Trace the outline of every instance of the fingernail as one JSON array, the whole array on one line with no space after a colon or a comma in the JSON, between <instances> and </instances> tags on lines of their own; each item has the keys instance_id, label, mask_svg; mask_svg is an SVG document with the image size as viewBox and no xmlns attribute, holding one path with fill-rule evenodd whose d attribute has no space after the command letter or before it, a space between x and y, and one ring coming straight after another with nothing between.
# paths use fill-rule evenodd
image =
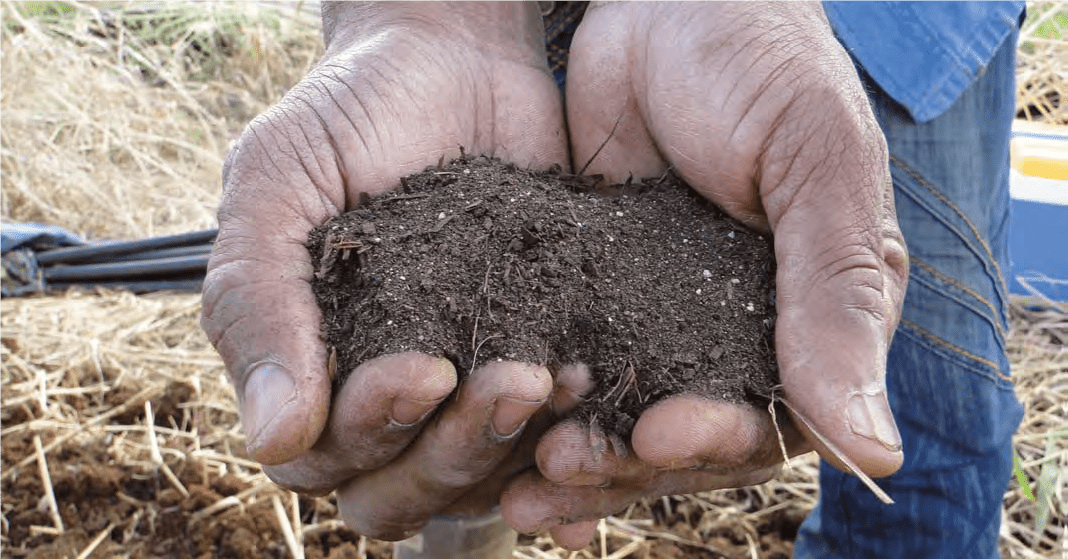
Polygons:
<instances>
[{"instance_id":1,"label":"fingernail","mask_svg":"<svg viewBox=\"0 0 1068 559\"><path fill-rule=\"evenodd\" d=\"M418 423L434 410L440 401L423 401L401 398L396 398L393 403L392 414L393 421L397 426L404 427L408 427Z\"/></svg>"},{"instance_id":2,"label":"fingernail","mask_svg":"<svg viewBox=\"0 0 1068 559\"><path fill-rule=\"evenodd\" d=\"M410 427L420 423L432 413L447 395L441 390L451 390L455 383L455 370L452 363L448 360L443 358L434 358L426 365L422 372L421 381L422 386L411 386L408 395L423 396L423 400L417 397L413 398L398 397L394 399L392 409L392 424L397 427ZM448 388L443 387L448 384Z\"/></svg>"},{"instance_id":3,"label":"fingernail","mask_svg":"<svg viewBox=\"0 0 1068 559\"><path fill-rule=\"evenodd\" d=\"M901 438L887 404L884 392L880 391L873 393L855 392L849 398L847 405L848 422L852 431L860 436L877 441L890 451L896 452L901 450Z\"/></svg>"},{"instance_id":4,"label":"fingernail","mask_svg":"<svg viewBox=\"0 0 1068 559\"><path fill-rule=\"evenodd\" d=\"M533 413L544 404L543 400L532 402L505 397L501 397L496 400L492 414L491 421L494 434L503 439L509 439L516 435Z\"/></svg>"},{"instance_id":5,"label":"fingernail","mask_svg":"<svg viewBox=\"0 0 1068 559\"><path fill-rule=\"evenodd\" d=\"M254 366L246 377L241 405L241 417L246 431L249 449L262 446L260 439L264 435L275 418L279 416L285 407L294 400L296 395L295 384L289 371L274 362L264 362Z\"/></svg>"}]
</instances>

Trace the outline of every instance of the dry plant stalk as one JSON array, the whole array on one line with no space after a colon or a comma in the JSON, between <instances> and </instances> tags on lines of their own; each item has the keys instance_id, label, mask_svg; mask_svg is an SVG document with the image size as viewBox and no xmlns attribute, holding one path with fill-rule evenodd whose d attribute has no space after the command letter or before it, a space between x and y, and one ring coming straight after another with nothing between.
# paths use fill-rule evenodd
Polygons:
<instances>
[{"instance_id":1,"label":"dry plant stalk","mask_svg":"<svg viewBox=\"0 0 1068 559\"><path fill-rule=\"evenodd\" d=\"M36 458L39 466L39 473L44 492L55 529L57 533L63 533L64 527L59 511L49 470L46 456L42 446L41 440L39 435L34 435L33 441L36 454Z\"/></svg>"},{"instance_id":2,"label":"dry plant stalk","mask_svg":"<svg viewBox=\"0 0 1068 559\"><path fill-rule=\"evenodd\" d=\"M294 559L304 559L304 552L294 533L291 521L287 515L278 495L272 495L271 500L279 525L285 538L286 544L290 551Z\"/></svg>"},{"instance_id":3,"label":"dry plant stalk","mask_svg":"<svg viewBox=\"0 0 1068 559\"><path fill-rule=\"evenodd\" d=\"M866 474L842 451L828 438L816 428L814 424L787 399L779 397L778 401L782 402L821 443L855 476L862 481L867 488L872 491L881 502L888 505L895 504L893 500Z\"/></svg>"},{"instance_id":4,"label":"dry plant stalk","mask_svg":"<svg viewBox=\"0 0 1068 559\"><path fill-rule=\"evenodd\" d=\"M111 532L114 528L116 524L112 523L102 530L97 535L75 559L88 559L96 549Z\"/></svg>"}]
</instances>

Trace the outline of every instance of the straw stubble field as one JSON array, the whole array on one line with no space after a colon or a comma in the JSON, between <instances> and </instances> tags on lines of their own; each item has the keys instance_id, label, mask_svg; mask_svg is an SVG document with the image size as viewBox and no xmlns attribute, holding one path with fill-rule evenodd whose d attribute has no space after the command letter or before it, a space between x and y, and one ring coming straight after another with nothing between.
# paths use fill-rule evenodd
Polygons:
<instances>
[{"instance_id":1,"label":"straw stubble field","mask_svg":"<svg viewBox=\"0 0 1068 559\"><path fill-rule=\"evenodd\" d=\"M246 455L230 384L220 361L198 326L199 296L190 294L131 295L119 292L73 292L68 294L1 301L2 403L1 411L2 555L13 557L217 557L389 557L389 545L361 538L339 523L332 499L300 497L275 487ZM5 223L34 221L61 225L91 239L134 239L212 227L222 163L228 145L246 124L304 74L322 50L313 6L236 4L82 5L2 4L2 215ZM798 524L816 500L816 460L800 457L779 478L762 486L645 501L603 522L591 548L572 556L663 559L687 557L788 557ZM1065 488L1068 457L1068 324L1064 312L1016 301L1010 347L1017 392L1027 411L1016 441L1024 474L1039 496L1031 501L1015 480L1006 491L1001 544L1004 557L1052 557L1068 553ZM1021 105L1031 106L1035 118L1065 121L1066 43L1040 35L1021 55ZM570 558L544 537L524 537L515 557ZM1038 34L1043 20L1024 32Z\"/></svg>"}]
</instances>

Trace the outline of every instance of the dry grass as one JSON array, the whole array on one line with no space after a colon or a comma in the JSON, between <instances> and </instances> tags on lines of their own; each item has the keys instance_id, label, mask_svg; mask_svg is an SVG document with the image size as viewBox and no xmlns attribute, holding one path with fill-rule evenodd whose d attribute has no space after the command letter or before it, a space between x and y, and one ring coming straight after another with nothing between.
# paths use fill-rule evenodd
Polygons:
<instances>
[{"instance_id":1,"label":"dry grass","mask_svg":"<svg viewBox=\"0 0 1068 559\"><path fill-rule=\"evenodd\" d=\"M238 4L168 5L143 18L152 25L115 27L117 2L107 9L79 4L52 19L3 3L0 156L3 222L39 221L60 224L90 238L138 238L212 227L219 193L218 179L227 145L248 121L301 76L321 50L311 10ZM216 518L232 508L269 510L292 543L340 529L328 503L318 503L309 522L294 515L295 498L271 484L255 464L245 459L232 390L222 365L198 327L199 297L192 295L133 296L125 293L73 293L62 296L0 301L3 459L2 480L35 475L41 466L58 475L56 463L70 448L100 446L110 462L179 493L187 492L188 469L194 467L206 481L233 475L247 488L198 509L194 522ZM686 557L703 548L732 557L767 557L790 550L760 532L772 515L784 523L799 520L816 503L816 461L810 456L799 459L780 479L759 487L646 501L603 523L599 539L587 550L573 555L554 548L545 537L530 541L515 553L520 558ZM1027 499L1014 482L1006 493L1001 544L1004 557L1068 556L1066 489L1068 479L1068 320L1064 310L1032 310L1017 301L1010 350L1018 394L1027 411L1015 443L1025 472L1034 488L1045 475L1049 489L1038 502ZM1068 123L1068 109L1057 104L1064 98L1068 47L1044 38L1021 56L1020 105L1034 104L1043 119ZM101 556L119 531L128 536L128 524L106 524L73 545L71 556ZM53 513L51 483L42 483L39 496L44 517L34 536L41 542L63 539L65 528ZM9 553L12 506L5 496L0 550ZM386 546L361 540L359 552L380 557ZM179 386L191 387L179 403L166 399ZM1045 530L1035 531L1044 505L1048 511ZM151 416L168 418L163 426Z\"/></svg>"},{"instance_id":2,"label":"dry grass","mask_svg":"<svg viewBox=\"0 0 1068 559\"><path fill-rule=\"evenodd\" d=\"M1025 416L1015 438L1016 449L1037 500L1029 500L1015 484L1006 494L1002 533L1002 548L1004 557L1017 558L1049 557L1058 552L1068 555L1068 499L1065 494L1068 483L1068 305L1041 305L1047 310L1033 310L1018 301L1014 306L1013 332L1009 339L1009 352L1018 396L1025 407ZM1043 507L1048 511L1041 530L1037 521Z\"/></svg>"},{"instance_id":3,"label":"dry grass","mask_svg":"<svg viewBox=\"0 0 1068 559\"><path fill-rule=\"evenodd\" d=\"M1025 416L1015 440L1021 467L1032 486L1034 500L1028 499L1014 483L1006 494L1001 537L1003 556L1013 558L1068 557L1068 499L1065 494L1068 483L1068 349L1068 308L1045 301L1033 301L1046 312L1030 310L1018 302L1014 308L1015 314L1009 352L1018 395L1025 407ZM1068 126L1068 4L1061 2L1028 2L1028 19L1022 29L1017 65L1017 105L1026 119Z\"/></svg>"},{"instance_id":4,"label":"dry grass","mask_svg":"<svg viewBox=\"0 0 1068 559\"><path fill-rule=\"evenodd\" d=\"M1021 30L1020 47L1017 52L1017 106L1024 111L1024 118L1054 124L1068 124L1068 44L1068 8L1064 2L1043 1L1039 2L1028 2L1028 17Z\"/></svg>"},{"instance_id":5,"label":"dry grass","mask_svg":"<svg viewBox=\"0 0 1068 559\"><path fill-rule=\"evenodd\" d=\"M304 74L321 49L314 21L305 13L260 9L254 4L169 4L149 15L125 17L147 28L139 34L116 24L122 8L98 9L96 5L78 7L55 22L32 15L33 5L3 4L2 98L4 125L2 129L3 218L10 221L55 223L92 238L138 238L212 227L218 199L221 166L228 144L250 120ZM169 24L185 30L167 34L154 30Z\"/></svg>"}]
</instances>

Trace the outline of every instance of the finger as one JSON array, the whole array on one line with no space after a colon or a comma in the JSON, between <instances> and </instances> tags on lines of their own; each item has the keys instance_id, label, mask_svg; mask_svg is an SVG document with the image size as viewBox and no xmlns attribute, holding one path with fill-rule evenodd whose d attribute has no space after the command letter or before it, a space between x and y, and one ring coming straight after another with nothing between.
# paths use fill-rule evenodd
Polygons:
<instances>
[{"instance_id":1,"label":"finger","mask_svg":"<svg viewBox=\"0 0 1068 559\"><path fill-rule=\"evenodd\" d=\"M734 474L724 474L686 469L658 472L654 478L631 484L614 482L608 487L582 486L566 486L550 482L536 472L530 471L520 475L511 483L501 497L501 511L507 522L518 531L525 533L535 533L578 522L596 520L620 512L636 500L670 495L689 494L718 489L750 486L766 482L778 472L777 466Z\"/></svg>"},{"instance_id":2,"label":"finger","mask_svg":"<svg viewBox=\"0 0 1068 559\"><path fill-rule=\"evenodd\" d=\"M633 460L627 460L627 454L620 451L597 424L570 418L556 425L539 440L536 452L536 462L540 473L550 482L571 486L590 486L601 487L609 485L614 476L624 476L631 479L642 476L649 479L655 472L655 467Z\"/></svg>"},{"instance_id":3,"label":"finger","mask_svg":"<svg viewBox=\"0 0 1068 559\"><path fill-rule=\"evenodd\" d=\"M509 481L517 474L533 466L535 451L542 435L560 420L561 416L571 411L596 386L586 366L580 363L562 366L554 375L554 387L548 406L542 406L530 417L510 452L499 464L490 476L437 514L474 515L483 514L487 508L497 504L501 493Z\"/></svg>"},{"instance_id":4,"label":"finger","mask_svg":"<svg viewBox=\"0 0 1068 559\"><path fill-rule=\"evenodd\" d=\"M253 459L268 464L284 463L311 447L326 424L331 386L326 370L326 352L319 335L319 312L309 285L313 270L305 244L307 232L344 206L343 194L319 190L319 184L341 184L340 178L326 170L328 166L311 165L308 160L323 157L321 148L302 151L284 140L284 125L272 130L277 110L264 116L242 137L227 162L223 201L219 211L219 232L209 262L203 289L202 327L221 355L234 383L249 452Z\"/></svg>"},{"instance_id":5,"label":"finger","mask_svg":"<svg viewBox=\"0 0 1068 559\"><path fill-rule=\"evenodd\" d=\"M583 401L583 397L590 393L596 386L589 369L585 364L571 364L561 367L555 374L553 391L549 405L536 411L529 421L515 448L508 460L498 472L502 478L494 496L498 495L504 485L513 475L535 465L535 453L547 431L556 430L560 425L571 424L571 419L561 422L561 418Z\"/></svg>"},{"instance_id":6,"label":"finger","mask_svg":"<svg viewBox=\"0 0 1068 559\"><path fill-rule=\"evenodd\" d=\"M621 455L606 435L594 424L572 420L560 422L540 439L536 454L539 471L548 481L568 486L586 485L605 486L615 483L638 483L651 478L660 470L700 467L705 471L726 473L770 467L784 461L783 448L790 457L812 449L786 415L774 422L766 410L707 399L699 396L684 394L664 400L645 410L635 425L631 438L633 454Z\"/></svg>"},{"instance_id":7,"label":"finger","mask_svg":"<svg viewBox=\"0 0 1068 559\"><path fill-rule=\"evenodd\" d=\"M593 391L596 385L588 366L581 363L563 365L555 375L553 393L550 401L552 415L561 416L568 413L582 401L586 395Z\"/></svg>"},{"instance_id":8,"label":"finger","mask_svg":"<svg viewBox=\"0 0 1068 559\"><path fill-rule=\"evenodd\" d=\"M549 399L553 382L547 370L539 366L507 362L493 362L474 371L461 387L456 400L426 427L413 446L388 467L357 478L339 488L337 495L341 514L349 526L366 536L388 540L403 539L413 534L435 514L485 479L509 453L528 419Z\"/></svg>"},{"instance_id":9,"label":"finger","mask_svg":"<svg viewBox=\"0 0 1068 559\"><path fill-rule=\"evenodd\" d=\"M773 138L765 175L779 186L767 189L763 196L775 234L778 310L776 346L785 396L822 436L816 436L803 420L799 422L823 458L842 468L835 451L821 441L825 437L870 476L881 477L895 472L902 464L901 440L887 400L885 379L888 344L896 324L907 278L907 255L891 210L888 214L885 187L889 174L884 143L870 112L843 102L846 106L828 110L818 123L785 121L784 129ZM851 159L829 162L825 152L817 153L813 146L831 141L864 147ZM783 157L789 157L794 163L782 165ZM818 101L825 111L829 100ZM810 139L798 144L797 135Z\"/></svg>"},{"instance_id":10,"label":"finger","mask_svg":"<svg viewBox=\"0 0 1068 559\"><path fill-rule=\"evenodd\" d=\"M669 70L677 66L678 49L650 47L638 65L647 84L634 86L651 134L665 157L689 184L748 224L774 231L777 295L776 349L785 396L821 435L871 476L887 476L901 466L900 438L887 402L885 387L886 355L907 277L905 251L885 192L888 174L886 146L854 68L817 9L798 11L793 19L766 13L762 26L779 22L807 40L767 45L762 34L754 37L754 49L738 50L733 44L717 43L691 53L717 71L679 75ZM688 14L681 10L661 11L665 18L649 28L658 37ZM823 457L841 467L832 450L807 426L803 430ZM722 83L732 83L725 96L710 95ZM707 6L693 6L694 17Z\"/></svg>"},{"instance_id":11,"label":"finger","mask_svg":"<svg viewBox=\"0 0 1068 559\"><path fill-rule=\"evenodd\" d=\"M446 359L418 353L403 353L382 356L363 363L353 371L335 397L327 427L313 448L291 462L263 468L268 476L279 485L295 491L311 494L326 494L348 479L361 472L378 468L399 454L418 433L430 414L452 391L456 383L456 374L452 364Z\"/></svg>"},{"instance_id":12,"label":"finger","mask_svg":"<svg viewBox=\"0 0 1068 559\"><path fill-rule=\"evenodd\" d=\"M767 468L782 462L784 450L791 457L811 449L792 422L784 415L773 419L766 409L713 400L690 394L683 394L663 400L644 412L635 424L631 439L635 454L643 461L657 468L681 468L699 466L727 472L745 468Z\"/></svg>"},{"instance_id":13,"label":"finger","mask_svg":"<svg viewBox=\"0 0 1068 559\"><path fill-rule=\"evenodd\" d=\"M632 33L631 7L618 5L600 5L588 9L572 40L565 99L574 171L589 174L603 174L609 182L621 182L632 176L638 178L659 175L667 168L646 127L637 98L633 93L632 59L625 40L604 41L604 36L629 37Z\"/></svg>"},{"instance_id":14,"label":"finger","mask_svg":"<svg viewBox=\"0 0 1068 559\"><path fill-rule=\"evenodd\" d=\"M550 534L554 541L558 546L571 551L576 551L585 548L593 538L597 531L598 520L590 520L561 525L550 530Z\"/></svg>"}]
</instances>

